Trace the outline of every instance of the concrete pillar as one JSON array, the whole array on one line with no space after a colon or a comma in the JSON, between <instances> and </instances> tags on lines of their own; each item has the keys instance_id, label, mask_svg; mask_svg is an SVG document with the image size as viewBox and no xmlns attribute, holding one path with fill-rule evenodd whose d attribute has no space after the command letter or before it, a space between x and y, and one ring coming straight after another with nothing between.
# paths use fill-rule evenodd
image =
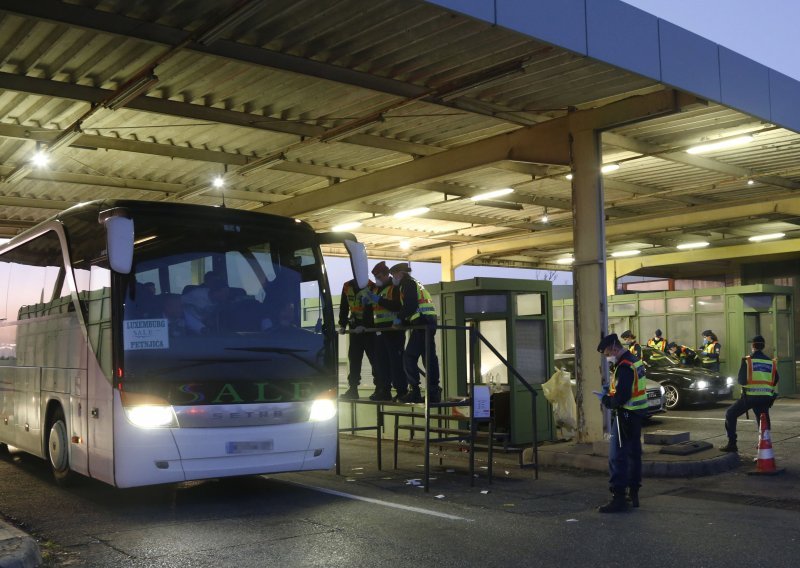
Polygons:
<instances>
[{"instance_id":1,"label":"concrete pillar","mask_svg":"<svg viewBox=\"0 0 800 568\"><path fill-rule=\"evenodd\" d=\"M607 381L608 370L603 356L595 350L597 345L608 329L605 258L606 254L602 178L600 173L601 159L600 135L597 130L582 129L570 132L573 176L572 185L573 235L575 258L573 265L575 322L577 399L578 419L578 443L588 443L602 440L604 413L592 391L600 389L603 382Z\"/></svg>"},{"instance_id":2,"label":"concrete pillar","mask_svg":"<svg viewBox=\"0 0 800 568\"><path fill-rule=\"evenodd\" d=\"M441 282L451 282L455 280L455 268L456 268L453 257L453 252L452 247L447 247L447 249L442 252L441 259Z\"/></svg>"}]
</instances>

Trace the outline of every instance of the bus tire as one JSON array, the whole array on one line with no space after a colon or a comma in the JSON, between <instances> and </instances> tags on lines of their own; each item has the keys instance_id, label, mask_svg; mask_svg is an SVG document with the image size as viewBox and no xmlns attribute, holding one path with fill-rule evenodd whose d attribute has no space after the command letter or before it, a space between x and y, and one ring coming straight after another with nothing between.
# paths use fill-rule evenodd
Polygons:
<instances>
[{"instance_id":1,"label":"bus tire","mask_svg":"<svg viewBox=\"0 0 800 568\"><path fill-rule=\"evenodd\" d=\"M69 437L66 422L62 408L59 406L54 411L50 421L50 428L48 433L47 446L47 457L55 480L58 485L63 487L71 484L74 480L75 474L70 470L69 463Z\"/></svg>"},{"instance_id":2,"label":"bus tire","mask_svg":"<svg viewBox=\"0 0 800 568\"><path fill-rule=\"evenodd\" d=\"M7 444L5 443L0 442L0 456L6 456L10 454L9 449Z\"/></svg>"}]
</instances>

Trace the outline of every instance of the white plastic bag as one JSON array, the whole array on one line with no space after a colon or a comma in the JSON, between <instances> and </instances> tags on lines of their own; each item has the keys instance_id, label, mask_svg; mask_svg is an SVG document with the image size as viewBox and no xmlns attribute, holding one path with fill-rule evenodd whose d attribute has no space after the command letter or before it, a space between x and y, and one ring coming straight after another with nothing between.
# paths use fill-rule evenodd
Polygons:
<instances>
[{"instance_id":1,"label":"white plastic bag","mask_svg":"<svg viewBox=\"0 0 800 568\"><path fill-rule=\"evenodd\" d=\"M561 370L557 370L548 381L542 385L543 393L545 397L552 405L556 427L561 428L563 433L566 438L570 438L574 437L577 424L577 409L575 400L570 383L570 376L568 372Z\"/></svg>"}]
</instances>

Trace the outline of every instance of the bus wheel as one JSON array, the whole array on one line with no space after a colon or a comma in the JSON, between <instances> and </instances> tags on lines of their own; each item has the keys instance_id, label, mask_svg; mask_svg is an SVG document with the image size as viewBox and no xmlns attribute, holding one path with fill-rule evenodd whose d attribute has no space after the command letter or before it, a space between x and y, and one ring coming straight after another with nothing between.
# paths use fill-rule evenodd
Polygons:
<instances>
[{"instance_id":1,"label":"bus wheel","mask_svg":"<svg viewBox=\"0 0 800 568\"><path fill-rule=\"evenodd\" d=\"M9 450L8 445L4 443L0 443L0 456L5 456L9 455Z\"/></svg>"},{"instance_id":2,"label":"bus wheel","mask_svg":"<svg viewBox=\"0 0 800 568\"><path fill-rule=\"evenodd\" d=\"M73 480L74 476L69 467L69 438L66 425L65 417L61 408L57 408L52 417L47 443L47 453L50 464L56 483L61 486L68 486Z\"/></svg>"}]
</instances>

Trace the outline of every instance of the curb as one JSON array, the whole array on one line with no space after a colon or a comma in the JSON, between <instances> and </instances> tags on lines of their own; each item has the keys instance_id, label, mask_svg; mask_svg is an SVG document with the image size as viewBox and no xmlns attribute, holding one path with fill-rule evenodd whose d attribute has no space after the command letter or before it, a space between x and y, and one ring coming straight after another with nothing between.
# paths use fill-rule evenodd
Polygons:
<instances>
[{"instance_id":1,"label":"curb","mask_svg":"<svg viewBox=\"0 0 800 568\"><path fill-rule=\"evenodd\" d=\"M22 531L0 520L0 568L34 568L41 565L42 559L39 547L34 539Z\"/></svg>"},{"instance_id":2,"label":"curb","mask_svg":"<svg viewBox=\"0 0 800 568\"><path fill-rule=\"evenodd\" d=\"M709 458L681 461L672 461L642 460L642 477L696 477L714 475L735 469L739 466L740 460L738 454L730 453ZM571 453L548 451L539 451L539 461L541 466L556 467L563 467L582 470L590 470L606 473L608 469L608 458L604 456L585 453ZM527 464L530 460L528 456L524 456Z\"/></svg>"}]
</instances>

